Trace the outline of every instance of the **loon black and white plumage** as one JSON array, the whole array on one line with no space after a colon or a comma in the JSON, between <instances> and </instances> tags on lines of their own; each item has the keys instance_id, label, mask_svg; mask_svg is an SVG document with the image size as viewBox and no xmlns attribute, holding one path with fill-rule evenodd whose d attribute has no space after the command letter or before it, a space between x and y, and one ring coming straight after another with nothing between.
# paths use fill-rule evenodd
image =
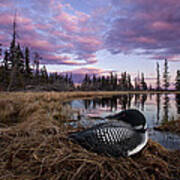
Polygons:
<instances>
[{"instance_id":1,"label":"loon black and white plumage","mask_svg":"<svg viewBox=\"0 0 180 180\"><path fill-rule=\"evenodd\" d=\"M102 153L106 155L111 156L117 157L122 155L123 156L130 156L137 153L147 144L148 138L146 121L144 116L140 111L133 109L128 109L130 110L125 110L117 114L110 116L105 117L108 119L114 120L108 122L97 125L83 131L70 134L69 138L74 142L80 144L80 145L88 150L93 151L98 153Z\"/></svg>"}]
</instances>

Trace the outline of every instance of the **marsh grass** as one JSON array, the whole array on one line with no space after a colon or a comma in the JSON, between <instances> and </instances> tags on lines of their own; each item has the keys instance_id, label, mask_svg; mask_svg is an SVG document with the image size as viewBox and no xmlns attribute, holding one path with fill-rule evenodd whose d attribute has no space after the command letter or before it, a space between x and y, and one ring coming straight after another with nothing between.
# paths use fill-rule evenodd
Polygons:
<instances>
[{"instance_id":1,"label":"marsh grass","mask_svg":"<svg viewBox=\"0 0 180 180\"><path fill-rule=\"evenodd\" d=\"M0 94L0 121L1 125L0 132L0 179L16 179L20 180L29 179L97 179L148 179L180 179L180 151L169 151L157 143L150 140L148 141L148 145L139 153L133 157L125 158L121 157L117 159L89 152L78 145L74 144L67 139L67 135L75 130L63 122L72 121L72 109L68 106L63 105L63 102L76 98L79 98L110 95L110 93L105 94L101 93L86 93L81 92L77 93L51 93L4 93Z\"/></svg>"},{"instance_id":2,"label":"marsh grass","mask_svg":"<svg viewBox=\"0 0 180 180\"><path fill-rule=\"evenodd\" d=\"M170 132L175 133L180 135L180 119L178 120L172 120L164 123L159 126L154 128L156 130Z\"/></svg>"}]
</instances>

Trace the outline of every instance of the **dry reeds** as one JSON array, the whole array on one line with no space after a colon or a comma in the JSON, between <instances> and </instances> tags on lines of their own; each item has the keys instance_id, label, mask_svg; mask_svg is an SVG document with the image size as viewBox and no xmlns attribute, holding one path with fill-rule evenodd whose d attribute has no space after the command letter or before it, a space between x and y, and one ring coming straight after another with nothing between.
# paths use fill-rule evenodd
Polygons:
<instances>
[{"instance_id":1,"label":"dry reeds","mask_svg":"<svg viewBox=\"0 0 180 180\"><path fill-rule=\"evenodd\" d=\"M164 123L161 125L157 127L155 127L156 130L163 131L168 131L173 133L180 134L180 119L178 120L174 120Z\"/></svg>"},{"instance_id":2,"label":"dry reeds","mask_svg":"<svg viewBox=\"0 0 180 180\"><path fill-rule=\"evenodd\" d=\"M4 110L0 110L0 121L1 125L0 132L0 179L16 179L20 180L29 179L77 179L111 179L123 179L139 179L137 180L146 179L148 180L153 179L180 179L180 151L169 151L157 143L149 140L148 145L139 153L133 157L125 158L121 157L117 159L89 152L78 145L74 144L67 139L67 134L75 130L63 123L70 120L71 116L71 110L69 107L61 106L63 101L76 97L81 97L74 93L60 93L13 93L6 96L2 94L0 96L0 108L4 102ZM16 123L11 123L11 117L15 117ZM81 95L85 97L85 94Z\"/></svg>"}]
</instances>

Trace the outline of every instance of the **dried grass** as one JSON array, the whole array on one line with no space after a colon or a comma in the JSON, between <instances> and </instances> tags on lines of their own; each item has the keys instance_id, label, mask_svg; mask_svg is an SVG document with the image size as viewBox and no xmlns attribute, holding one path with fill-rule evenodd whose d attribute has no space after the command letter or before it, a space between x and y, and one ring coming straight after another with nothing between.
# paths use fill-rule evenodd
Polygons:
<instances>
[{"instance_id":1,"label":"dried grass","mask_svg":"<svg viewBox=\"0 0 180 180\"><path fill-rule=\"evenodd\" d=\"M138 154L132 157L126 158L121 157L117 159L89 152L78 145L74 144L67 139L67 134L75 130L61 122L69 121L72 113L70 108L62 105L63 102L73 98L78 98L85 97L86 93L74 93L24 93L0 94L0 121L1 125L0 132L0 179L6 180L11 179L16 179L20 180L29 179L96 179L135 179L139 180L144 179L180 179L180 151L169 151L157 143L149 140L148 145ZM97 96L97 94L88 94L89 96ZM14 117L15 123L10 122Z\"/></svg>"},{"instance_id":2,"label":"dried grass","mask_svg":"<svg viewBox=\"0 0 180 180\"><path fill-rule=\"evenodd\" d=\"M178 120L171 120L173 121L166 122L161 125L157 127L155 127L155 130L164 131L168 131L173 133L180 134L180 119Z\"/></svg>"}]
</instances>

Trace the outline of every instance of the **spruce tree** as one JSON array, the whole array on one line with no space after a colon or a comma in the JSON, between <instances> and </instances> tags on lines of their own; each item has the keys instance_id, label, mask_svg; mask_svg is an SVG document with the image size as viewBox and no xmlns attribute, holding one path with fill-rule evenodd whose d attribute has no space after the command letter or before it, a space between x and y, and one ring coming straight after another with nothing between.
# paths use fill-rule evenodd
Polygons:
<instances>
[{"instance_id":1,"label":"spruce tree","mask_svg":"<svg viewBox=\"0 0 180 180\"><path fill-rule=\"evenodd\" d=\"M4 54L4 57L3 62L5 70L8 71L9 67L9 52L6 50Z\"/></svg>"},{"instance_id":2,"label":"spruce tree","mask_svg":"<svg viewBox=\"0 0 180 180\"><path fill-rule=\"evenodd\" d=\"M144 73L141 73L141 90L147 90L147 85L144 79Z\"/></svg>"},{"instance_id":3,"label":"spruce tree","mask_svg":"<svg viewBox=\"0 0 180 180\"><path fill-rule=\"evenodd\" d=\"M13 24L13 31L12 40L10 44L10 60L11 64L10 62L12 69L15 65L15 61L16 51L17 50L16 47L16 34L17 36L16 27L16 15L15 13Z\"/></svg>"},{"instance_id":4,"label":"spruce tree","mask_svg":"<svg viewBox=\"0 0 180 180\"><path fill-rule=\"evenodd\" d=\"M159 63L157 62L156 66L157 65L156 69L157 73L157 79L156 86L156 90L160 90L161 89L160 84L160 74L159 67Z\"/></svg>"},{"instance_id":5,"label":"spruce tree","mask_svg":"<svg viewBox=\"0 0 180 180\"><path fill-rule=\"evenodd\" d=\"M168 67L168 63L167 59L165 59L164 66L164 70L163 77L164 83L163 87L164 85L164 90L168 90L169 85L170 87L169 80L169 76Z\"/></svg>"},{"instance_id":6,"label":"spruce tree","mask_svg":"<svg viewBox=\"0 0 180 180\"><path fill-rule=\"evenodd\" d=\"M27 46L25 49L25 71L27 76L30 76L31 74L30 61L29 49Z\"/></svg>"},{"instance_id":7,"label":"spruce tree","mask_svg":"<svg viewBox=\"0 0 180 180\"><path fill-rule=\"evenodd\" d=\"M19 72L23 73L24 71L24 56L21 49L19 42L18 45L16 49L17 53L17 59L15 63L17 63L17 67Z\"/></svg>"}]
</instances>

